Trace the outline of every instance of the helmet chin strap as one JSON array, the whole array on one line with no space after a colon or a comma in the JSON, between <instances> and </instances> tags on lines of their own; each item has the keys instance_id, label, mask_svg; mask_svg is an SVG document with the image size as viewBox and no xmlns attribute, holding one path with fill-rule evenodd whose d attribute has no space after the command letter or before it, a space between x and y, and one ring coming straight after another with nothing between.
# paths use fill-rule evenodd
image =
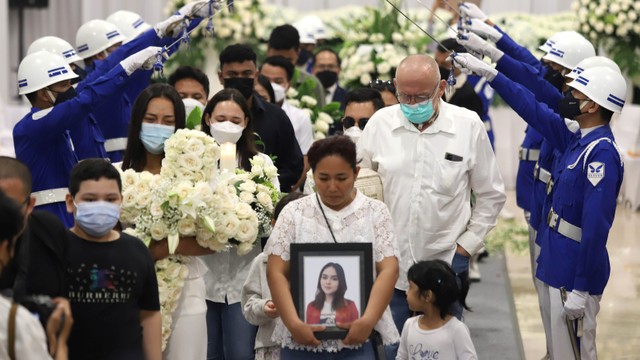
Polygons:
<instances>
[{"instance_id":1,"label":"helmet chin strap","mask_svg":"<svg viewBox=\"0 0 640 360\"><path fill-rule=\"evenodd\" d=\"M52 105L54 105L56 100L56 98L57 97L53 96L53 92L47 88L45 90L49 99L50 100Z\"/></svg>"}]
</instances>

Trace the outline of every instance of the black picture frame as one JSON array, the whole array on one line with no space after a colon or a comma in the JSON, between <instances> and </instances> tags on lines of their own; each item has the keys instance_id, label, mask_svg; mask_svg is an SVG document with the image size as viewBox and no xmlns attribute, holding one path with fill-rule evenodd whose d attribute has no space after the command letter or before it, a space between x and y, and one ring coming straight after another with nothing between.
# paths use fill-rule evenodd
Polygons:
<instances>
[{"instance_id":1,"label":"black picture frame","mask_svg":"<svg viewBox=\"0 0 640 360\"><path fill-rule=\"evenodd\" d=\"M326 330L314 333L317 339L342 339L346 337L347 331L332 324L320 324L307 320L307 312L315 298L316 291L321 274L319 264L330 262L336 263L348 269L344 271L346 280L347 289L344 297L351 307L356 306L359 318L363 315L367 304L373 283L373 251L371 243L292 243L290 247L291 258L290 263L290 285L293 301L299 318L306 323L326 326ZM349 294L355 299L347 299ZM309 295L312 290L313 295Z\"/></svg>"}]
</instances>

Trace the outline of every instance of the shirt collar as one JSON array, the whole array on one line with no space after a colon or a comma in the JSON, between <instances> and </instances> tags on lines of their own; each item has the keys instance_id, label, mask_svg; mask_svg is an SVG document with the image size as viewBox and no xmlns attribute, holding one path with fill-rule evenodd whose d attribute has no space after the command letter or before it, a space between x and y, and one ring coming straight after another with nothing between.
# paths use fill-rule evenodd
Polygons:
<instances>
[{"instance_id":1,"label":"shirt collar","mask_svg":"<svg viewBox=\"0 0 640 360\"><path fill-rule=\"evenodd\" d=\"M456 128L454 123L449 115L451 111L451 105L440 99L439 100L439 113L431 126L424 130L423 133L436 133L441 131L452 134L456 134ZM407 118L406 118L402 112L400 103L395 105L392 105L394 113L393 121L391 125L391 130L394 131L400 128L404 128L409 131L421 133Z\"/></svg>"},{"instance_id":2,"label":"shirt collar","mask_svg":"<svg viewBox=\"0 0 640 360\"><path fill-rule=\"evenodd\" d=\"M602 125L586 129L580 129L581 137L579 141L579 145L587 145L592 141L596 139L607 135L611 133L611 129L609 125Z\"/></svg>"}]
</instances>

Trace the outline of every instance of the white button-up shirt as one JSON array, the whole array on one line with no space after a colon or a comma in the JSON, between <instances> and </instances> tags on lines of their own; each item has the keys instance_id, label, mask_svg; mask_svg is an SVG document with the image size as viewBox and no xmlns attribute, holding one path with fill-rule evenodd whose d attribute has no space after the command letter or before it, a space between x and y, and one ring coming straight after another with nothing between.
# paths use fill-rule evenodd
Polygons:
<instances>
[{"instance_id":1,"label":"white button-up shirt","mask_svg":"<svg viewBox=\"0 0 640 360\"><path fill-rule=\"evenodd\" d=\"M432 125L421 132L405 118L399 104L378 110L369 121L358 143L358 159L362 159L360 165L377 171L382 179L385 202L389 208L394 222L400 254L400 277L395 287L404 291L409 287L406 275L409 267L419 260L441 259L450 263L458 243L472 255L482 249L484 236L495 226L497 216L506 199L503 181L498 169L495 157L482 122L475 112L440 101L438 117ZM471 208L471 189L475 195L477 203Z\"/></svg>"},{"instance_id":2,"label":"white button-up shirt","mask_svg":"<svg viewBox=\"0 0 640 360\"><path fill-rule=\"evenodd\" d=\"M289 118L294 129L295 135L303 155L306 155L313 142L313 132L311 120L308 114L304 111L291 105L285 100L282 105L282 109Z\"/></svg>"}]
</instances>

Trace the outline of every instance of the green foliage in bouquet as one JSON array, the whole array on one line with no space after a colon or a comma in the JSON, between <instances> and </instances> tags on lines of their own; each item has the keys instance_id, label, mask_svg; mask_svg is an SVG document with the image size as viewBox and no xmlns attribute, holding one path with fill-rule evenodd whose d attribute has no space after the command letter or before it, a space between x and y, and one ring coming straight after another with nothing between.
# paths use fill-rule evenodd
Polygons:
<instances>
[{"instance_id":1,"label":"green foliage in bouquet","mask_svg":"<svg viewBox=\"0 0 640 360\"><path fill-rule=\"evenodd\" d=\"M300 108L308 114L313 124L314 135L314 139L321 139L327 136L330 125L337 121L342 117L342 113L339 102L332 102L320 108L317 105L317 101L314 96L315 81L311 78L308 78L301 83L297 89L290 88L287 94L288 99L287 102L291 105ZM294 83L295 79L291 81Z\"/></svg>"}]
</instances>

